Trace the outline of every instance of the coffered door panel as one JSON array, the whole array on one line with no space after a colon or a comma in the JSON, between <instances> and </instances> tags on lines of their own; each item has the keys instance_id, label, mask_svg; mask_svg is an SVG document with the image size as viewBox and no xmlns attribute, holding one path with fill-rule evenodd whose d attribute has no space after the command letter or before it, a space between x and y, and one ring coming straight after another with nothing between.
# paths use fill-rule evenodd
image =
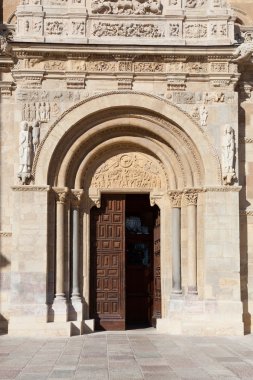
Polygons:
<instances>
[{"instance_id":1,"label":"coffered door panel","mask_svg":"<svg viewBox=\"0 0 253 380\"><path fill-rule=\"evenodd\" d=\"M102 195L101 209L93 208L91 211L91 234L90 238L91 244L91 272L90 295L91 317L95 319L96 328L104 330L121 330L125 329L125 292L124 288L125 278L125 195Z\"/></svg>"}]
</instances>

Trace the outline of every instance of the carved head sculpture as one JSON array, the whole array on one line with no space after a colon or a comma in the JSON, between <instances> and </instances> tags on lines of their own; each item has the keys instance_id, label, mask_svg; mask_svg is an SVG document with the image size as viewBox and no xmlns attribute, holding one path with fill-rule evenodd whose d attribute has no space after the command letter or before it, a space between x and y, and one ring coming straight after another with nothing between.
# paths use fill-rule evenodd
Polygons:
<instances>
[{"instance_id":1,"label":"carved head sculpture","mask_svg":"<svg viewBox=\"0 0 253 380\"><path fill-rule=\"evenodd\" d=\"M232 125L227 124L226 123L225 128L226 133L228 133L232 135L233 135L233 131L234 132L232 127L230 126Z\"/></svg>"},{"instance_id":2,"label":"carved head sculpture","mask_svg":"<svg viewBox=\"0 0 253 380\"><path fill-rule=\"evenodd\" d=\"M252 33L248 32L247 31L244 35L244 42L247 42L248 43L253 41L253 37Z\"/></svg>"},{"instance_id":3,"label":"carved head sculpture","mask_svg":"<svg viewBox=\"0 0 253 380\"><path fill-rule=\"evenodd\" d=\"M34 125L33 123L33 128L39 128L40 126L40 121L39 120L35 120Z\"/></svg>"},{"instance_id":4,"label":"carved head sculpture","mask_svg":"<svg viewBox=\"0 0 253 380\"><path fill-rule=\"evenodd\" d=\"M20 123L20 127L21 131L28 131L29 129L28 122L27 121L23 121Z\"/></svg>"}]
</instances>

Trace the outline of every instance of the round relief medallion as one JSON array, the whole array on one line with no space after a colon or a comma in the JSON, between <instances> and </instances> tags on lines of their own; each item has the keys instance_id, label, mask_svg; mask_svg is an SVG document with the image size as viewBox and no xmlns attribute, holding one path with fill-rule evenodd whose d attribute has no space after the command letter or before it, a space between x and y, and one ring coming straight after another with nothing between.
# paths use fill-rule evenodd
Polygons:
<instances>
[{"instance_id":1,"label":"round relief medallion","mask_svg":"<svg viewBox=\"0 0 253 380\"><path fill-rule=\"evenodd\" d=\"M132 158L131 156L127 154L123 154L120 159L120 163L123 168L126 168L131 166L132 164Z\"/></svg>"}]
</instances>

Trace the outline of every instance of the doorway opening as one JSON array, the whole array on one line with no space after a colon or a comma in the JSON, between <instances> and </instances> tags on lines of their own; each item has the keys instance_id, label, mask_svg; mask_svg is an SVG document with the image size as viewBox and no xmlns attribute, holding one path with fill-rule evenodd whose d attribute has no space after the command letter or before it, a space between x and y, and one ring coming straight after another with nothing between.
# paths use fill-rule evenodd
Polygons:
<instances>
[{"instance_id":1,"label":"doorway opening","mask_svg":"<svg viewBox=\"0 0 253 380\"><path fill-rule=\"evenodd\" d=\"M149 194L104 194L101 198L101 209L91 208L91 233L90 237L91 245L90 305L91 317L95 319L95 327L99 330L123 330L127 328L134 328L155 325L156 319L161 317L160 244L160 212L158 206L150 207Z\"/></svg>"}]
</instances>

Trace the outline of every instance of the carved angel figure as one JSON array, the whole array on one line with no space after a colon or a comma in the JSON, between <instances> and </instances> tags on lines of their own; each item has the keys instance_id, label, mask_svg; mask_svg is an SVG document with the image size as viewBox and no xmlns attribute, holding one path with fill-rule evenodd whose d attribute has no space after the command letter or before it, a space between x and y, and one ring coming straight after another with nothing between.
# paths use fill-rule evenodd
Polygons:
<instances>
[{"instance_id":1,"label":"carved angel figure","mask_svg":"<svg viewBox=\"0 0 253 380\"><path fill-rule=\"evenodd\" d=\"M32 154L32 136L31 131L27 122L28 121L22 121L20 125L19 144L19 161L20 163L18 176L23 184L25 184L30 177L31 176Z\"/></svg>"},{"instance_id":2,"label":"carved angel figure","mask_svg":"<svg viewBox=\"0 0 253 380\"><path fill-rule=\"evenodd\" d=\"M224 131L222 139L222 159L223 179L225 184L232 184L232 182L235 177L234 161L235 157L235 142L234 131L232 127L228 124L227 123L224 127Z\"/></svg>"}]
</instances>

